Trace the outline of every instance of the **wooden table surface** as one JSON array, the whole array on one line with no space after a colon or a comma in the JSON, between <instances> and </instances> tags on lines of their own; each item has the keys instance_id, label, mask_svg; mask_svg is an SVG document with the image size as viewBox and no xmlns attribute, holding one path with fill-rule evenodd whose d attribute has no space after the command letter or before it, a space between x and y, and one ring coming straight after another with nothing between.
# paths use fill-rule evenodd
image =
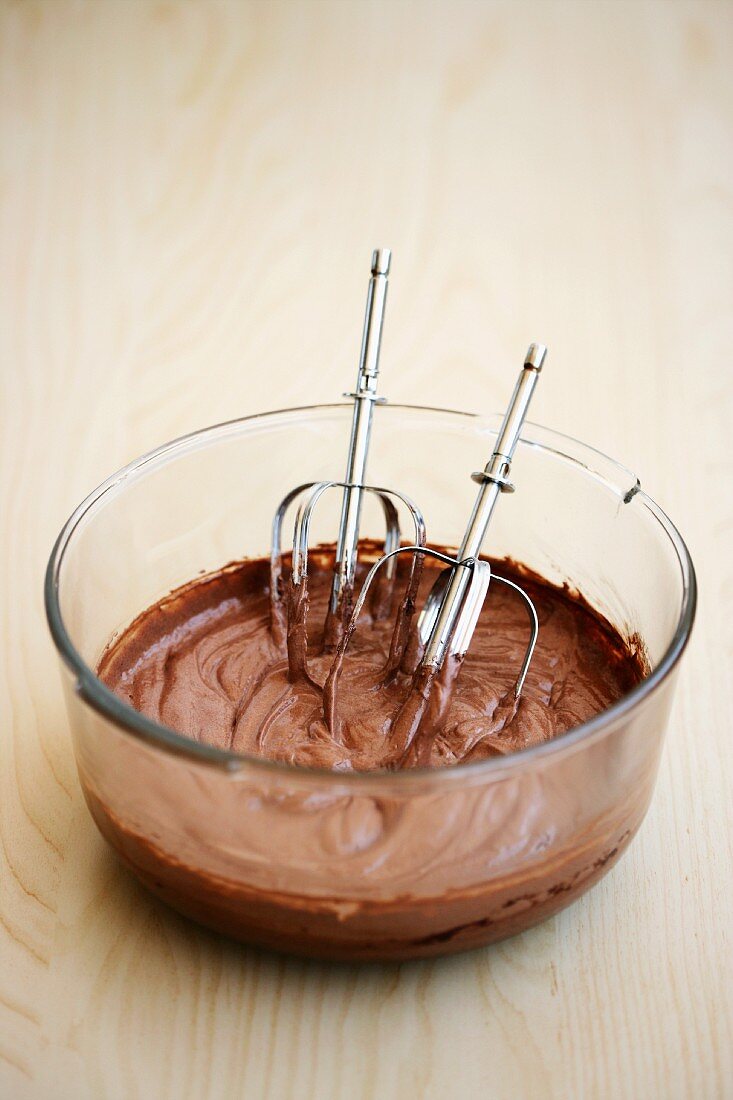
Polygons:
<instances>
[{"instance_id":1,"label":"wooden table surface","mask_svg":"<svg viewBox=\"0 0 733 1100\"><path fill-rule=\"evenodd\" d=\"M732 1096L731 1011L731 776L733 296L733 9L732 3L348 3L55 2L3 2L0 44L2 353L1 846L0 1091L1 1098L208 1098L696 1098ZM698 621L683 667L656 795L639 837L617 868L570 910L512 941L452 959L398 966L334 967L258 954L198 929L151 901L106 850L82 802L41 594L43 569L55 534L75 503L109 472L161 441L206 424L263 409L332 399L353 382L370 250L386 243L395 253L383 362L384 388L391 398L491 411L500 407L528 340L550 344L547 381L538 392L533 418L582 438L627 463L678 523L696 561L702 590Z\"/></svg>"}]
</instances>

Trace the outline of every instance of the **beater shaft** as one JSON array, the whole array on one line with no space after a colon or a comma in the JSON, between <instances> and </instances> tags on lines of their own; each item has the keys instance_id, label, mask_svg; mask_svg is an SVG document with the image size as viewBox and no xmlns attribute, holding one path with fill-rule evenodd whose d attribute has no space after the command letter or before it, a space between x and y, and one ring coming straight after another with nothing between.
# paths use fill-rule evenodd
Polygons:
<instances>
[{"instance_id":1,"label":"beater shaft","mask_svg":"<svg viewBox=\"0 0 733 1100\"><path fill-rule=\"evenodd\" d=\"M480 486L466 531L457 556L458 563L478 559L499 493L514 490L508 478L512 460L527 412L547 351L543 345L531 344L500 429L494 451L484 470L471 476ZM467 589L472 579L473 570L457 566L452 572L424 650L422 666L439 669L451 645L458 619L464 606Z\"/></svg>"},{"instance_id":2,"label":"beater shaft","mask_svg":"<svg viewBox=\"0 0 733 1100\"><path fill-rule=\"evenodd\" d=\"M377 249L373 254L356 391L350 395L354 400L353 416L343 495L330 602L330 612L336 615L346 591L351 591L354 582L364 482L373 415L373 404L378 400L376 392L380 350L391 255L390 249Z\"/></svg>"}]
</instances>

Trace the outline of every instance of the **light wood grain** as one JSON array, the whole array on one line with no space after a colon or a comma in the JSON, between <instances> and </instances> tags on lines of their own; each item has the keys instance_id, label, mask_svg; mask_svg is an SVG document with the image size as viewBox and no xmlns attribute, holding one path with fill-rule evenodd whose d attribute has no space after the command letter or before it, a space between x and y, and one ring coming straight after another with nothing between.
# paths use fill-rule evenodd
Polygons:
<instances>
[{"instance_id":1,"label":"light wood grain","mask_svg":"<svg viewBox=\"0 0 733 1100\"><path fill-rule=\"evenodd\" d=\"M3 3L0 38L2 351L1 848L0 1097L33 1098L418 1097L703 1098L732 1095L731 1041L731 775L733 302L733 6L729 3L67 3ZM151 901L109 856L81 801L41 598L42 573L53 538L74 504L107 473L159 441L233 415L338 396L356 364L366 261L373 245L389 244L396 253L385 347L384 389L392 398L491 410L504 402L506 382L529 338L550 344L552 377L537 396L536 419L595 444L633 467L687 536L702 581L699 622L684 664L656 797L642 831L617 869L568 912L511 942L450 960L393 967L332 967L258 955L194 928Z\"/></svg>"}]
</instances>

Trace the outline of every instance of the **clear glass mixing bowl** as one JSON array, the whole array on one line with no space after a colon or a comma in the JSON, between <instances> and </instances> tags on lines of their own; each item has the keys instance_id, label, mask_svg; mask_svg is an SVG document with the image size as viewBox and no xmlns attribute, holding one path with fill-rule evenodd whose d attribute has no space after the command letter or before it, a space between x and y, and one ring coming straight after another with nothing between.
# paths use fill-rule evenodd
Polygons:
<instances>
[{"instance_id":1,"label":"clear glass mixing bowl","mask_svg":"<svg viewBox=\"0 0 733 1100\"><path fill-rule=\"evenodd\" d=\"M150 890L186 915L243 940L299 953L336 958L408 958L468 948L518 932L567 905L606 872L625 849L642 821L652 794L680 656L690 635L696 603L692 561L678 532L629 471L579 442L535 426L527 425L512 468L519 492L503 499L494 516L487 546L493 557L511 556L554 582L568 582L625 634L643 638L652 670L648 678L613 707L549 743L506 757L434 771L346 774L296 768L200 745L143 717L111 693L93 672L107 643L142 610L200 572L215 570L231 560L268 554L272 511L286 490L299 482L339 477L349 435L350 404L279 411L219 425L167 444L115 474L78 506L58 537L46 574L46 613L61 660L80 783L97 825L124 862ZM475 489L468 475L488 458L500 419L433 409L385 405L376 409L368 480L399 488L421 504L432 543L452 545L463 529ZM332 540L338 523L337 493L315 521L315 540ZM381 516L367 503L362 535L381 535Z\"/></svg>"}]
</instances>

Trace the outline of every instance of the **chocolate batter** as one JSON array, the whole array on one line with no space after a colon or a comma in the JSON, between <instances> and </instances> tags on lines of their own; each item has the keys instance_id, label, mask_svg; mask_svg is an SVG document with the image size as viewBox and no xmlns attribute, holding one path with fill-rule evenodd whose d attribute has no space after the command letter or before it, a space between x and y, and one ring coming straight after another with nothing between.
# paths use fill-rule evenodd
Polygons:
<instances>
[{"instance_id":1,"label":"chocolate batter","mask_svg":"<svg viewBox=\"0 0 733 1100\"><path fill-rule=\"evenodd\" d=\"M492 586L463 667L447 671L453 683L441 702L441 723L424 723L416 738L398 728L395 718L410 694L413 677L401 671L387 684L381 674L389 653L394 616L375 620L366 608L348 650L337 698L338 720L330 730L324 719L322 688L334 656L323 652L323 633L330 583L331 551L322 548L309 559L308 660L289 655L272 638L267 584L269 563L265 559L240 563L189 584L143 613L103 656L98 673L108 686L139 711L191 738L223 748L295 764L343 770L368 770L416 765L439 767L505 754L545 741L601 712L628 691L645 675L642 660L614 629L580 599L504 562L495 569L524 586L536 605L540 624L539 638L522 697L516 702L512 688L528 642L529 626L524 603L504 585ZM420 605L437 574L427 558L419 598ZM375 558L371 546L361 560Z\"/></svg>"},{"instance_id":2,"label":"chocolate batter","mask_svg":"<svg viewBox=\"0 0 733 1100\"><path fill-rule=\"evenodd\" d=\"M479 767L456 773L451 765L504 755L546 740L606 708L645 674L644 658L579 597L505 562L496 569L525 585L541 618L539 642L518 707L511 692L529 634L521 600L498 584L492 589L468 655L447 697L442 721L396 749L390 721L411 693L411 676L402 672L386 686L379 675L389 648L392 624L366 613L350 646L336 703L340 718L333 733L323 719L321 689L331 658L320 654L332 551L312 553L308 658L289 670L282 640L272 641L266 560L238 563L184 586L146 611L107 649L98 668L103 681L133 706L193 739L282 761L333 769L324 777L297 767L282 771L247 765L232 772L167 752L108 724L103 736L81 738L76 754L84 793L100 830L149 890L186 915L236 938L290 952L339 959L401 959L462 950L514 934L564 907L605 873L629 843L648 806L658 762L660 738L647 735L642 718L627 720L572 750L497 773ZM426 561L423 592L436 576ZM361 560L366 564L377 548L365 544ZM419 775L411 771L415 763L432 767Z\"/></svg>"}]
</instances>

